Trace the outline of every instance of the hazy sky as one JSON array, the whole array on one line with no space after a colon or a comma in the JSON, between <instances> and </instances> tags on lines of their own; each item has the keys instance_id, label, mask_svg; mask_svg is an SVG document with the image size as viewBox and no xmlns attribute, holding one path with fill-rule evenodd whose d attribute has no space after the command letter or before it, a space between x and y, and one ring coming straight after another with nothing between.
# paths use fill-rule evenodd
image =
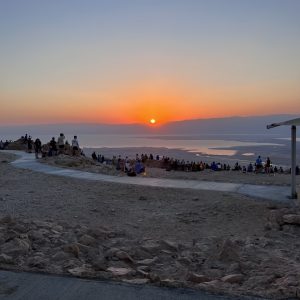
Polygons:
<instances>
[{"instance_id":1,"label":"hazy sky","mask_svg":"<svg viewBox=\"0 0 300 300\"><path fill-rule=\"evenodd\" d=\"M0 124L74 122L107 123L126 123L145 122L154 117L161 123L172 120L240 115L258 115L276 113L300 113L300 0L92 0L0 0Z\"/></svg>"}]
</instances>

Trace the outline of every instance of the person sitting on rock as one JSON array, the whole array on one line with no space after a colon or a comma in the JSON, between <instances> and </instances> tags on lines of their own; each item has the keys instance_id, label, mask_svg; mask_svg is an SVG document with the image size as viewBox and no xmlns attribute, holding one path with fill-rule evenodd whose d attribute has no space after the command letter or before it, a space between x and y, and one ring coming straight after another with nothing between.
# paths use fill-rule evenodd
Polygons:
<instances>
[{"instance_id":1,"label":"person sitting on rock","mask_svg":"<svg viewBox=\"0 0 300 300\"><path fill-rule=\"evenodd\" d=\"M135 172L138 174L144 173L145 172L145 168L141 161L139 159L135 164Z\"/></svg>"}]
</instances>

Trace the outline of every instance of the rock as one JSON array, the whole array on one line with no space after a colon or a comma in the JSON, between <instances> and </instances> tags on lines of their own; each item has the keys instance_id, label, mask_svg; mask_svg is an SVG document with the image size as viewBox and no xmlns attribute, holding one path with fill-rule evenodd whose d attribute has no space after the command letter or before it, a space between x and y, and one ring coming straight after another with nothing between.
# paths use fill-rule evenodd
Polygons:
<instances>
[{"instance_id":1,"label":"rock","mask_svg":"<svg viewBox=\"0 0 300 300\"><path fill-rule=\"evenodd\" d=\"M91 236L97 239L106 239L110 236L109 235L111 232L105 229L98 228L94 228L92 229L88 229L86 234Z\"/></svg>"},{"instance_id":2,"label":"rock","mask_svg":"<svg viewBox=\"0 0 300 300\"><path fill-rule=\"evenodd\" d=\"M233 263L228 267L227 271L228 273L232 273L232 274L240 272L240 264L238 263Z\"/></svg>"},{"instance_id":3,"label":"rock","mask_svg":"<svg viewBox=\"0 0 300 300\"><path fill-rule=\"evenodd\" d=\"M31 222L39 228L44 228L51 229L53 225L52 223L38 220L34 220L36 221Z\"/></svg>"},{"instance_id":4,"label":"rock","mask_svg":"<svg viewBox=\"0 0 300 300\"><path fill-rule=\"evenodd\" d=\"M226 239L223 243L221 247L221 249L218 255L218 259L225 262L234 261L239 261L239 256L236 245L229 239Z\"/></svg>"},{"instance_id":5,"label":"rock","mask_svg":"<svg viewBox=\"0 0 300 300\"><path fill-rule=\"evenodd\" d=\"M91 263L93 268L97 271L103 271L107 270L108 264L107 260L103 257L100 257L92 261L92 263Z\"/></svg>"},{"instance_id":6,"label":"rock","mask_svg":"<svg viewBox=\"0 0 300 300\"><path fill-rule=\"evenodd\" d=\"M0 219L0 224L11 224L15 223L15 222L11 215L8 215L4 216L4 217Z\"/></svg>"},{"instance_id":7,"label":"rock","mask_svg":"<svg viewBox=\"0 0 300 300\"><path fill-rule=\"evenodd\" d=\"M154 283L159 282L160 280L160 278L158 274L153 272L151 272L151 274L150 272L148 276L150 280L153 284Z\"/></svg>"},{"instance_id":8,"label":"rock","mask_svg":"<svg viewBox=\"0 0 300 300\"><path fill-rule=\"evenodd\" d=\"M0 263L9 264L13 264L13 262L14 262L12 257L3 253L1 254L0 255Z\"/></svg>"},{"instance_id":9,"label":"rock","mask_svg":"<svg viewBox=\"0 0 300 300\"><path fill-rule=\"evenodd\" d=\"M42 231L36 230L31 230L29 233L29 238L33 241L44 240L44 235Z\"/></svg>"},{"instance_id":10,"label":"rock","mask_svg":"<svg viewBox=\"0 0 300 300\"><path fill-rule=\"evenodd\" d=\"M66 253L62 251L60 251L56 252L54 255L53 254L51 258L55 261L59 261L66 260L68 258L68 254L66 254Z\"/></svg>"},{"instance_id":11,"label":"rock","mask_svg":"<svg viewBox=\"0 0 300 300\"><path fill-rule=\"evenodd\" d=\"M287 224L289 224L300 225L300 215L294 214L286 214L288 215L283 215L282 218L283 222Z\"/></svg>"},{"instance_id":12,"label":"rock","mask_svg":"<svg viewBox=\"0 0 300 300\"><path fill-rule=\"evenodd\" d=\"M133 269L129 268L122 268L114 267L111 267L107 268L107 271L111 272L114 276L119 276L132 275L134 273Z\"/></svg>"},{"instance_id":13,"label":"rock","mask_svg":"<svg viewBox=\"0 0 300 300\"><path fill-rule=\"evenodd\" d=\"M63 249L66 252L72 254L77 258L79 257L79 251L80 253L79 247L75 244L67 244L69 245L65 245Z\"/></svg>"},{"instance_id":14,"label":"rock","mask_svg":"<svg viewBox=\"0 0 300 300\"><path fill-rule=\"evenodd\" d=\"M141 201L146 201L148 199L144 196L140 196L139 199Z\"/></svg>"},{"instance_id":15,"label":"rock","mask_svg":"<svg viewBox=\"0 0 300 300\"><path fill-rule=\"evenodd\" d=\"M154 257L150 259L146 259L137 261L136 263L139 265L151 265L158 261L159 260L157 256Z\"/></svg>"},{"instance_id":16,"label":"rock","mask_svg":"<svg viewBox=\"0 0 300 300\"><path fill-rule=\"evenodd\" d=\"M137 273L145 277L148 277L150 269L148 266L139 266L141 267L137 267L136 272L137 270Z\"/></svg>"},{"instance_id":17,"label":"rock","mask_svg":"<svg viewBox=\"0 0 300 300\"><path fill-rule=\"evenodd\" d=\"M116 257L121 260L132 263L134 262L133 258L126 252L121 250L119 252L118 250L115 254Z\"/></svg>"},{"instance_id":18,"label":"rock","mask_svg":"<svg viewBox=\"0 0 300 300\"><path fill-rule=\"evenodd\" d=\"M275 209L277 210L271 210L269 213L268 220L272 225L272 227L280 227L278 226L283 225L283 218L284 212L281 210Z\"/></svg>"},{"instance_id":19,"label":"rock","mask_svg":"<svg viewBox=\"0 0 300 300\"><path fill-rule=\"evenodd\" d=\"M78 241L80 241L78 242L84 245L91 246L92 246L97 244L97 240L93 237L89 235L85 234L86 235L82 235Z\"/></svg>"},{"instance_id":20,"label":"rock","mask_svg":"<svg viewBox=\"0 0 300 300\"><path fill-rule=\"evenodd\" d=\"M181 264L187 266L191 265L192 263L190 259L186 257L180 257L176 260Z\"/></svg>"},{"instance_id":21,"label":"rock","mask_svg":"<svg viewBox=\"0 0 300 300\"><path fill-rule=\"evenodd\" d=\"M211 280L207 277L203 275L201 275L194 273L188 273L187 278L188 281L196 283L201 283L210 281Z\"/></svg>"},{"instance_id":22,"label":"rock","mask_svg":"<svg viewBox=\"0 0 300 300\"><path fill-rule=\"evenodd\" d=\"M299 281L297 280L296 276L291 276L287 275L289 276L282 277L276 280L276 285L283 287L297 286L299 285Z\"/></svg>"},{"instance_id":23,"label":"rock","mask_svg":"<svg viewBox=\"0 0 300 300\"><path fill-rule=\"evenodd\" d=\"M59 225L54 225L51 230L54 231L59 232L59 233L63 231L63 226Z\"/></svg>"},{"instance_id":24,"label":"rock","mask_svg":"<svg viewBox=\"0 0 300 300\"><path fill-rule=\"evenodd\" d=\"M149 282L149 279L145 278L139 278L135 279L124 279L121 281L131 284L145 284Z\"/></svg>"},{"instance_id":25,"label":"rock","mask_svg":"<svg viewBox=\"0 0 300 300\"><path fill-rule=\"evenodd\" d=\"M104 255L106 259L111 260L115 255L119 250L120 252L120 249L113 247L111 248L104 252L106 253Z\"/></svg>"},{"instance_id":26,"label":"rock","mask_svg":"<svg viewBox=\"0 0 300 300\"><path fill-rule=\"evenodd\" d=\"M19 239L20 238L16 238L2 245L1 249L3 253L13 255L27 255L30 249L31 248L29 243L25 240Z\"/></svg>"},{"instance_id":27,"label":"rock","mask_svg":"<svg viewBox=\"0 0 300 300\"><path fill-rule=\"evenodd\" d=\"M28 259L28 265L31 267L35 267L41 269L45 268L46 264L47 266L48 261L43 258L44 257L39 256L35 256Z\"/></svg>"},{"instance_id":28,"label":"rock","mask_svg":"<svg viewBox=\"0 0 300 300\"><path fill-rule=\"evenodd\" d=\"M17 224L19 223L15 224L13 227L13 231L14 230L23 234L25 234L28 230L29 229L25 226L21 224Z\"/></svg>"},{"instance_id":29,"label":"rock","mask_svg":"<svg viewBox=\"0 0 300 300\"><path fill-rule=\"evenodd\" d=\"M221 278L222 281L227 283L234 284L240 284L244 279L244 275L240 274L230 274L232 275L227 275Z\"/></svg>"},{"instance_id":30,"label":"rock","mask_svg":"<svg viewBox=\"0 0 300 300\"><path fill-rule=\"evenodd\" d=\"M149 240L145 242L141 247L141 249L146 251L151 254L153 254L159 251L160 249L160 245L156 242L152 240Z\"/></svg>"},{"instance_id":31,"label":"rock","mask_svg":"<svg viewBox=\"0 0 300 300\"><path fill-rule=\"evenodd\" d=\"M82 267L77 267L70 269L68 269L68 272L74 276L81 277L87 276L92 274L93 272L93 271L85 266L80 266Z\"/></svg>"},{"instance_id":32,"label":"rock","mask_svg":"<svg viewBox=\"0 0 300 300\"><path fill-rule=\"evenodd\" d=\"M161 240L160 243L163 249L166 249L174 252L178 250L178 245L174 242L166 240Z\"/></svg>"}]
</instances>

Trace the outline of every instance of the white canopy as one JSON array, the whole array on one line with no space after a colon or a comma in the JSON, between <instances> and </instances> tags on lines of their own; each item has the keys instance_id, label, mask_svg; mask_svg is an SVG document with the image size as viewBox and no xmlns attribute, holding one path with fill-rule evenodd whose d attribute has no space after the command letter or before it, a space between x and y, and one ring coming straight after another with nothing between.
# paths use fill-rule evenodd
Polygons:
<instances>
[{"instance_id":1,"label":"white canopy","mask_svg":"<svg viewBox=\"0 0 300 300\"><path fill-rule=\"evenodd\" d=\"M284 122L277 123L273 123L269 125L267 125L267 129L268 129L276 127L283 125L296 126L300 126L300 118L296 118L296 119L289 120Z\"/></svg>"}]
</instances>

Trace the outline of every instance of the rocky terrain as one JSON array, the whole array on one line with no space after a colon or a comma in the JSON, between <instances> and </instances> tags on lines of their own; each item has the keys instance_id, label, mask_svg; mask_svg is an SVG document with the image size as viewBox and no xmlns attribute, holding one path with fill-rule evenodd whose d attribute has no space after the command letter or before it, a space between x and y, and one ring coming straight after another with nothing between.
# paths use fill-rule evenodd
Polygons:
<instances>
[{"instance_id":1,"label":"rocky terrain","mask_svg":"<svg viewBox=\"0 0 300 300\"><path fill-rule=\"evenodd\" d=\"M300 214L296 214L290 209L270 209L269 219L265 227L265 235L260 237L226 238L210 236L199 239L192 239L189 243L160 239L138 239L124 231L120 232L103 227L71 226L63 222L17 219L7 216L2 217L0 221L0 265L2 269L34 271L75 276L87 278L120 280L128 283L141 284L151 283L158 285L177 287L188 287L205 290L216 293L222 293L238 295L253 295L271 298L283 299L289 297L300 297L300 257L299 252Z\"/></svg>"},{"instance_id":2,"label":"rocky terrain","mask_svg":"<svg viewBox=\"0 0 300 300\"><path fill-rule=\"evenodd\" d=\"M242 295L257 296L274 299L287 299L300 298L300 239L300 210L296 201L292 207L285 204L277 204L241 195L211 191L198 191L123 185L112 183L98 183L91 181L53 176L15 168L8 163L15 158L11 155L0 153L0 267L4 269L61 274L99 280L108 279L137 284L150 284L177 287L188 287L230 295Z\"/></svg>"}]
</instances>

